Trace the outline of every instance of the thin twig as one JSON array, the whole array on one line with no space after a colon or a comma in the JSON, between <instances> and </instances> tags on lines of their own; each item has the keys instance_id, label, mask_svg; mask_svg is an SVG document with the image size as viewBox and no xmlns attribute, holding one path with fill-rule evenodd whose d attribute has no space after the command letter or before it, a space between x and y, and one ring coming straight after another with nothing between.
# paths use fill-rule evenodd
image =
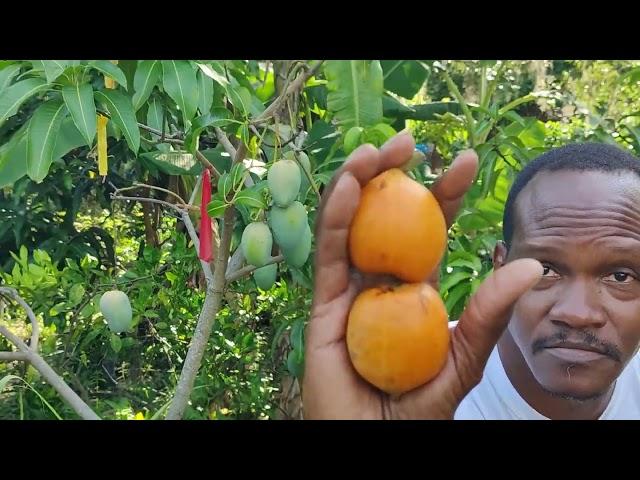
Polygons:
<instances>
[{"instance_id":1,"label":"thin twig","mask_svg":"<svg viewBox=\"0 0 640 480\"><path fill-rule=\"evenodd\" d=\"M228 273L225 279L227 284L228 284L251 273L258 268L262 268L251 265L248 265L235 271ZM284 256L280 254L274 257L272 257L262 266L266 266L274 263L278 263L284 260Z\"/></svg>"},{"instance_id":2,"label":"thin twig","mask_svg":"<svg viewBox=\"0 0 640 480\"><path fill-rule=\"evenodd\" d=\"M111 200L117 200L124 201L124 200L145 202L158 204L174 209L182 215L183 212L187 210L184 207L161 200L145 197L131 197L118 195L114 192L111 196Z\"/></svg>"},{"instance_id":3,"label":"thin twig","mask_svg":"<svg viewBox=\"0 0 640 480\"><path fill-rule=\"evenodd\" d=\"M304 86L305 82L316 73L324 61L322 60L314 63L306 73L300 75L292 82L288 86L282 94L266 109L255 119L251 123L256 126L269 120L280 107L287 97L297 90Z\"/></svg>"},{"instance_id":4,"label":"thin twig","mask_svg":"<svg viewBox=\"0 0 640 480\"><path fill-rule=\"evenodd\" d=\"M148 189L158 190L171 195L180 200L181 204L182 205L186 205L186 204L185 200L181 198L178 194L170 190L160 187L136 182L132 185L139 187L150 188ZM120 189L121 192L125 189Z\"/></svg>"}]
</instances>

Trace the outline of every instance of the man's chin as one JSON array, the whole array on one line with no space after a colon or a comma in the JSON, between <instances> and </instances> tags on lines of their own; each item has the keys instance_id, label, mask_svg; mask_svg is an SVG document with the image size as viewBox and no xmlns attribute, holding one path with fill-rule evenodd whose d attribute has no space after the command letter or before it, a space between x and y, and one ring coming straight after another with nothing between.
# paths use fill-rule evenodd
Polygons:
<instances>
[{"instance_id":1,"label":"man's chin","mask_svg":"<svg viewBox=\"0 0 640 480\"><path fill-rule=\"evenodd\" d=\"M542 386L543 390L552 397L579 403L585 403L603 398L606 394L606 392L597 391L595 392L570 390L561 388L551 388Z\"/></svg>"}]
</instances>

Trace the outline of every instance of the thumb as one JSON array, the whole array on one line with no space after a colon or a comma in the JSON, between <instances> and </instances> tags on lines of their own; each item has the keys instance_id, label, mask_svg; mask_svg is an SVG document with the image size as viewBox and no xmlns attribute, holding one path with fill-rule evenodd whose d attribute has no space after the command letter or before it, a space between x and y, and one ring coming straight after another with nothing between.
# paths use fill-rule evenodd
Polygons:
<instances>
[{"instance_id":1,"label":"thumb","mask_svg":"<svg viewBox=\"0 0 640 480\"><path fill-rule=\"evenodd\" d=\"M460 396L466 395L480 380L486 364L491 353L508 324L512 307L522 295L539 281L543 270L539 262L532 259L520 259L511 262L496 270L487 278L472 297L452 334L451 347L462 389Z\"/></svg>"}]
</instances>

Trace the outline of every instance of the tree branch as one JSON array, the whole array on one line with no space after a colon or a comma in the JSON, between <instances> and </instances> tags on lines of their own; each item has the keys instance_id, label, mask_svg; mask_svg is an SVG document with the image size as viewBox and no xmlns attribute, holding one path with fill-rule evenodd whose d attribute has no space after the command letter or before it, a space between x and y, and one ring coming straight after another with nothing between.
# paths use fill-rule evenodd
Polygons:
<instances>
[{"instance_id":1,"label":"tree branch","mask_svg":"<svg viewBox=\"0 0 640 480\"><path fill-rule=\"evenodd\" d=\"M23 361L27 361L27 356L24 354L20 352L0 352L0 361L4 362Z\"/></svg>"},{"instance_id":2,"label":"tree branch","mask_svg":"<svg viewBox=\"0 0 640 480\"><path fill-rule=\"evenodd\" d=\"M280 107L287 97L297 90L302 88L308 79L316 73L324 61L322 60L314 63L307 72L299 76L292 82L288 86L282 95L281 95L266 109L255 119L251 123L256 126L269 120Z\"/></svg>"},{"instance_id":3,"label":"tree branch","mask_svg":"<svg viewBox=\"0 0 640 480\"><path fill-rule=\"evenodd\" d=\"M218 140L225 150L231 157L232 159L236 157L236 150L227 137L223 130L219 127L215 127L215 133Z\"/></svg>"},{"instance_id":4,"label":"tree branch","mask_svg":"<svg viewBox=\"0 0 640 480\"><path fill-rule=\"evenodd\" d=\"M159 204L173 209L182 215L182 213L187 210L182 207L172 203L161 200L145 197L132 197L117 195L117 191L111 195L111 200L115 200L126 201L124 200L136 201Z\"/></svg>"},{"instance_id":5,"label":"tree branch","mask_svg":"<svg viewBox=\"0 0 640 480\"><path fill-rule=\"evenodd\" d=\"M37 347L39 331L37 324L37 320L31 308L19 295L14 289L2 287L0 292L3 296L11 298L23 307L34 326L31 342L32 346L27 346L19 337L14 334L3 325L0 325L0 333L8 339L20 352L0 352L0 359L7 361L18 360L28 361L45 379L75 411L82 418L88 420L101 420L98 416L66 383L47 363L37 352Z\"/></svg>"},{"instance_id":6,"label":"tree branch","mask_svg":"<svg viewBox=\"0 0 640 480\"><path fill-rule=\"evenodd\" d=\"M215 261L213 284L208 286L204 304L200 314L197 326L188 351L176 390L166 417L169 420L177 420L182 418L187 407L197 374L200 368L205 349L213 327L217 313L220 307L225 285L225 276L236 213L235 207L231 206L224 213L224 228L219 251Z\"/></svg>"},{"instance_id":7,"label":"tree branch","mask_svg":"<svg viewBox=\"0 0 640 480\"><path fill-rule=\"evenodd\" d=\"M245 276L249 274L255 270L261 267L256 267L252 265L248 265L231 272L226 275L226 283L228 284ZM266 262L264 266L269 265L274 263L278 263L284 260L284 256L280 254L274 257L272 257Z\"/></svg>"},{"instance_id":8,"label":"tree branch","mask_svg":"<svg viewBox=\"0 0 640 480\"><path fill-rule=\"evenodd\" d=\"M15 289L6 287L0 287L0 295L11 299L17 302L25 311L32 325L32 334L30 343L30 347L35 351L38 351L39 329L39 325L36 317L30 306L23 300Z\"/></svg>"}]
</instances>

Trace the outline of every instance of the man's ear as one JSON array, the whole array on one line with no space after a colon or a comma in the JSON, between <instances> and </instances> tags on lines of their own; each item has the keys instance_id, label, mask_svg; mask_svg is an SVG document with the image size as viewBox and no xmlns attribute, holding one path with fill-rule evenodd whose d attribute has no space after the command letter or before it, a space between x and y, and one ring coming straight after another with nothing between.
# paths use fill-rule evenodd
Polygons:
<instances>
[{"instance_id":1,"label":"man's ear","mask_svg":"<svg viewBox=\"0 0 640 480\"><path fill-rule=\"evenodd\" d=\"M496 270L501 267L506 263L507 255L508 253L506 245L504 241L498 241L494 249L493 256L493 266Z\"/></svg>"}]
</instances>

